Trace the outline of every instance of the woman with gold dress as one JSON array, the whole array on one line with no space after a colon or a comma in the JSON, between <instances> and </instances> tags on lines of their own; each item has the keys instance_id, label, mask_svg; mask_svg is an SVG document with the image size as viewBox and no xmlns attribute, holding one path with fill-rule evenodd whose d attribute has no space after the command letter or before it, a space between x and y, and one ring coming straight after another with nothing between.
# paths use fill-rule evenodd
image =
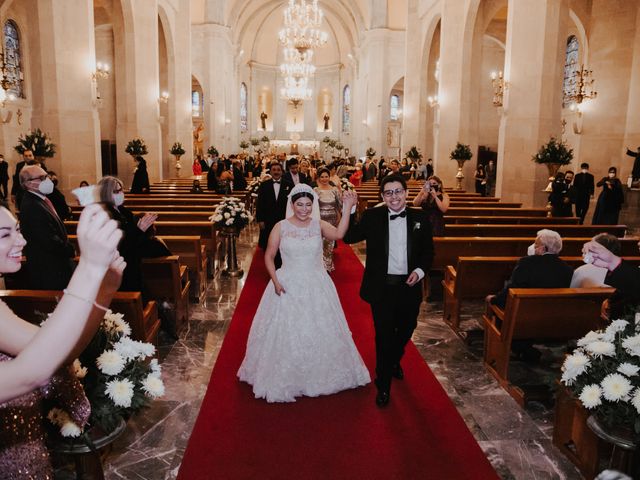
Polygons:
<instances>
[{"instance_id":1,"label":"woman with gold dress","mask_svg":"<svg viewBox=\"0 0 640 480\"><path fill-rule=\"evenodd\" d=\"M342 197L339 189L330 183L330 171L326 168L320 168L317 173L317 186L315 190L318 196L321 219L329 223L334 226L337 226L340 220L340 214L342 207ZM335 242L330 240L323 239L323 260L325 268L328 272L332 272L335 268L333 262L333 253Z\"/></svg>"}]
</instances>

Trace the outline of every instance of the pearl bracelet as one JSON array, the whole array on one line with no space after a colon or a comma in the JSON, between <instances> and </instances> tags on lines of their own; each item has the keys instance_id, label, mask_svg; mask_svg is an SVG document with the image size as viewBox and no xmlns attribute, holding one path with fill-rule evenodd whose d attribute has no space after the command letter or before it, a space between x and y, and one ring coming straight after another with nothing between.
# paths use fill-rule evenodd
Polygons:
<instances>
[{"instance_id":1,"label":"pearl bracelet","mask_svg":"<svg viewBox=\"0 0 640 480\"><path fill-rule=\"evenodd\" d=\"M105 312L107 312L110 310L102 305L101 305L96 302L86 298L82 297L71 292L64 288L63 293L65 294L90 304L99 309Z\"/></svg>"}]
</instances>

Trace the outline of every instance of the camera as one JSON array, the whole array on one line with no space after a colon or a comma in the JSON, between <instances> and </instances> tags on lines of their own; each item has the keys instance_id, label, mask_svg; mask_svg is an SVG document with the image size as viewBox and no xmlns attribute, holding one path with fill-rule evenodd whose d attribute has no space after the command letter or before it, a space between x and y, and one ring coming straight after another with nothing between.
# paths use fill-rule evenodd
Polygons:
<instances>
[{"instance_id":1,"label":"camera","mask_svg":"<svg viewBox=\"0 0 640 480\"><path fill-rule=\"evenodd\" d=\"M424 189L426 193L430 193L431 189L431 184L429 182L425 182L424 187Z\"/></svg>"}]
</instances>

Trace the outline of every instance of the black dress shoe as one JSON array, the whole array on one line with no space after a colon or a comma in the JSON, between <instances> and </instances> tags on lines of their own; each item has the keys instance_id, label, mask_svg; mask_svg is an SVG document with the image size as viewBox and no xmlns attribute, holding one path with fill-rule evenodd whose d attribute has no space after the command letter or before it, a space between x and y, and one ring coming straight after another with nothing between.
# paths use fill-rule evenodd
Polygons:
<instances>
[{"instance_id":1,"label":"black dress shoe","mask_svg":"<svg viewBox=\"0 0 640 480\"><path fill-rule=\"evenodd\" d=\"M392 371L392 376L396 379L401 380L405 377L404 376L403 370L400 364L395 364Z\"/></svg>"},{"instance_id":2,"label":"black dress shoe","mask_svg":"<svg viewBox=\"0 0 640 480\"><path fill-rule=\"evenodd\" d=\"M380 391L379 391L376 397L376 405L381 408L386 406L389 402L390 397L388 392Z\"/></svg>"}]
</instances>

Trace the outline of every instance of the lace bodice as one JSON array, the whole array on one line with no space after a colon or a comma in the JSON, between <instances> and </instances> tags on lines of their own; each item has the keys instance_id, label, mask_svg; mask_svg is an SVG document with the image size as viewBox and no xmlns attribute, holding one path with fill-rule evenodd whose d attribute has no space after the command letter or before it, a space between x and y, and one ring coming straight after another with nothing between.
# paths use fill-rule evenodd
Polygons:
<instances>
[{"instance_id":1,"label":"lace bodice","mask_svg":"<svg viewBox=\"0 0 640 480\"><path fill-rule=\"evenodd\" d=\"M307 227L298 227L286 219L280 222L280 233L281 237L280 244L280 251L283 263L282 268L288 270L293 269L297 271L302 275L306 274L306 269L324 269L322 261L322 238L319 220L312 219L310 223Z\"/></svg>"}]
</instances>

